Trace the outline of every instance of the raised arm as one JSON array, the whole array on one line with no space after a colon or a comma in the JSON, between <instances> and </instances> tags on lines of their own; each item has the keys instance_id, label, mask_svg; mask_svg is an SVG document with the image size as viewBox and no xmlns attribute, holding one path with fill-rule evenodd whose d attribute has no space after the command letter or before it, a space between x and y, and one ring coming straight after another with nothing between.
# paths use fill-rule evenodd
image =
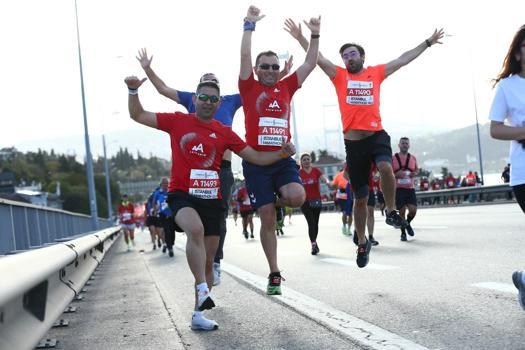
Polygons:
<instances>
[{"instance_id":1,"label":"raised arm","mask_svg":"<svg viewBox=\"0 0 525 350\"><path fill-rule=\"evenodd\" d=\"M309 44L308 40L303 36L301 27L300 23L296 24L292 19L287 19L285 22L285 30L294 38L298 41L302 48L306 51L308 50ZM318 52L318 56L317 63L320 67L331 80L335 76L336 72L336 67L333 63L323 56L321 52Z\"/></svg>"},{"instance_id":2,"label":"raised arm","mask_svg":"<svg viewBox=\"0 0 525 350\"><path fill-rule=\"evenodd\" d=\"M138 53L137 60L140 62L141 66L149 79L160 94L178 103L180 103L179 95L177 90L166 85L160 77L158 77L151 67L151 64L153 56L148 58L147 51L144 47Z\"/></svg>"},{"instance_id":3,"label":"raised arm","mask_svg":"<svg viewBox=\"0 0 525 350\"><path fill-rule=\"evenodd\" d=\"M425 50L435 44L442 44L439 39L442 39L444 35L443 29L437 30L437 28L430 37L414 48L404 53L398 58L386 64L385 75L387 77L396 71L400 68L406 65L411 62L424 52Z\"/></svg>"},{"instance_id":4,"label":"raised arm","mask_svg":"<svg viewBox=\"0 0 525 350\"><path fill-rule=\"evenodd\" d=\"M289 59L286 61L285 62L283 70L280 72L279 76L279 80L280 80L287 76L291 70L291 69L293 66L293 55L290 55Z\"/></svg>"},{"instance_id":5,"label":"raised arm","mask_svg":"<svg viewBox=\"0 0 525 350\"><path fill-rule=\"evenodd\" d=\"M249 162L257 165L264 166L272 164L284 158L287 158L295 154L296 150L294 145L291 143L283 143L281 150L272 152L262 152L254 150L252 147L248 146L238 153L240 157Z\"/></svg>"},{"instance_id":6,"label":"raised arm","mask_svg":"<svg viewBox=\"0 0 525 350\"><path fill-rule=\"evenodd\" d=\"M305 25L310 29L311 33L311 38L310 43L306 52L305 62L300 66L298 68L296 72L297 73L298 85L301 86L308 76L313 70L317 64L319 48L321 17L320 16L316 18L311 18L309 22L304 21Z\"/></svg>"},{"instance_id":7,"label":"raised arm","mask_svg":"<svg viewBox=\"0 0 525 350\"><path fill-rule=\"evenodd\" d=\"M255 29L255 23L266 16L264 15L260 15L260 9L252 5L248 10L247 15L244 20L244 30L241 43L241 56L240 71L239 78L242 80L247 80L252 73L251 43L252 34Z\"/></svg>"},{"instance_id":8,"label":"raised arm","mask_svg":"<svg viewBox=\"0 0 525 350\"><path fill-rule=\"evenodd\" d=\"M144 110L140 102L138 95L138 89L147 78L140 80L135 76L129 76L125 78L125 82L128 88L129 93L128 102L128 107L131 118L137 122L142 124L153 128L157 128L157 121L155 113L150 112Z\"/></svg>"}]
</instances>

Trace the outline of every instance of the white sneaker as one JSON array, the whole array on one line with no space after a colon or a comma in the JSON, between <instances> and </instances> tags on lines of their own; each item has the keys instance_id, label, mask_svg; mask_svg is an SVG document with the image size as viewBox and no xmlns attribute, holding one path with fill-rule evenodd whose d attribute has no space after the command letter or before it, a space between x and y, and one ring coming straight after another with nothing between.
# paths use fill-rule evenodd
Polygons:
<instances>
[{"instance_id":1,"label":"white sneaker","mask_svg":"<svg viewBox=\"0 0 525 350\"><path fill-rule=\"evenodd\" d=\"M206 293L198 293L198 310L201 311L211 309L216 306L215 305L213 299L212 299L209 291L204 292Z\"/></svg>"},{"instance_id":2,"label":"white sneaker","mask_svg":"<svg viewBox=\"0 0 525 350\"><path fill-rule=\"evenodd\" d=\"M221 282L221 267L219 263L214 263L213 265L213 269L214 277L213 286L216 286L220 284Z\"/></svg>"},{"instance_id":3,"label":"white sneaker","mask_svg":"<svg viewBox=\"0 0 525 350\"><path fill-rule=\"evenodd\" d=\"M192 318L191 325L191 329L194 330L215 330L219 327L216 321L207 319L203 316L202 312L194 312Z\"/></svg>"}]
</instances>

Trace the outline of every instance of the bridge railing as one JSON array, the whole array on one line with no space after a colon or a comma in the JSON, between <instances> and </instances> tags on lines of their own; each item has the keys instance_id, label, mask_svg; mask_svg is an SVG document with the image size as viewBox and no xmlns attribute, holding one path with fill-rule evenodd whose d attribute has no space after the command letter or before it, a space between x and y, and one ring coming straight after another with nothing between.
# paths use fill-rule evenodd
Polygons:
<instances>
[{"instance_id":1,"label":"bridge railing","mask_svg":"<svg viewBox=\"0 0 525 350\"><path fill-rule=\"evenodd\" d=\"M62 240L68 237L75 236L93 231L92 220L90 216L85 215L52 208L43 207L4 199L0 199L0 255L6 254L11 252L22 251L43 246L47 244ZM98 221L100 229L113 226L110 220L100 219Z\"/></svg>"},{"instance_id":2,"label":"bridge railing","mask_svg":"<svg viewBox=\"0 0 525 350\"><path fill-rule=\"evenodd\" d=\"M24 349L33 349L61 315L74 297L78 296L85 284L108 250L116 240L119 231L119 227L112 227L77 239L39 249L35 249L17 254L0 257L0 348L13 350Z\"/></svg>"},{"instance_id":3,"label":"bridge railing","mask_svg":"<svg viewBox=\"0 0 525 350\"><path fill-rule=\"evenodd\" d=\"M506 201L513 200L512 189L508 184L502 184L498 185L465 187L463 187L448 189L425 191L420 191L416 192L416 197L419 205L445 205L450 204L473 203L483 202ZM322 210L327 212L340 210L334 201L325 201L323 204ZM294 213L299 214L301 213L300 209L294 209Z\"/></svg>"}]
</instances>

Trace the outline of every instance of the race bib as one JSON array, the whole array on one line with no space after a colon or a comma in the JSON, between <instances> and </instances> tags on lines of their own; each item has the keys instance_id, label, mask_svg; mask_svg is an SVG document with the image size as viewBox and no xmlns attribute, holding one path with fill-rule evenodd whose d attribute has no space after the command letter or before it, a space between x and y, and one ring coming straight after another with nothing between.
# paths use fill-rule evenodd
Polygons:
<instances>
[{"instance_id":1,"label":"race bib","mask_svg":"<svg viewBox=\"0 0 525 350\"><path fill-rule=\"evenodd\" d=\"M374 103L373 88L373 82L361 81L357 81L349 80L347 83L347 92L346 103L353 105L371 105Z\"/></svg>"},{"instance_id":2,"label":"race bib","mask_svg":"<svg viewBox=\"0 0 525 350\"><path fill-rule=\"evenodd\" d=\"M247 197L243 200L242 204L247 206L250 205L251 205L251 203L249 197Z\"/></svg>"},{"instance_id":3,"label":"race bib","mask_svg":"<svg viewBox=\"0 0 525 350\"><path fill-rule=\"evenodd\" d=\"M275 146L280 147L283 142L287 142L288 138L287 136L287 132L289 124L287 120L285 119L269 117L259 117L258 141L258 145L265 146Z\"/></svg>"},{"instance_id":4,"label":"race bib","mask_svg":"<svg viewBox=\"0 0 525 350\"><path fill-rule=\"evenodd\" d=\"M193 196L203 199L218 199L218 196L220 188L220 181L219 176L217 171L208 170L192 169L190 173L190 180L189 189L188 193Z\"/></svg>"},{"instance_id":5,"label":"race bib","mask_svg":"<svg viewBox=\"0 0 525 350\"><path fill-rule=\"evenodd\" d=\"M123 220L130 220L132 218L131 213L127 212L124 212L122 216Z\"/></svg>"},{"instance_id":6,"label":"race bib","mask_svg":"<svg viewBox=\"0 0 525 350\"><path fill-rule=\"evenodd\" d=\"M412 183L412 179L408 178L409 179L398 179L397 182L399 185L411 185Z\"/></svg>"}]
</instances>

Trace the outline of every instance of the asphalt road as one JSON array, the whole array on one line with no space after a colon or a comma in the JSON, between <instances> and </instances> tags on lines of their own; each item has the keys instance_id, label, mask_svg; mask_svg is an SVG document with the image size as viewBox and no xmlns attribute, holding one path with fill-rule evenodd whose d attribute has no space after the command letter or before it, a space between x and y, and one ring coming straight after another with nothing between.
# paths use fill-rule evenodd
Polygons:
<instances>
[{"instance_id":1,"label":"asphalt road","mask_svg":"<svg viewBox=\"0 0 525 350\"><path fill-rule=\"evenodd\" d=\"M91 296L88 292L80 308L91 309L118 290L133 302L133 314L128 313L122 298L107 306L107 318L116 320L117 331L112 333L99 331L88 321L96 316L73 315L71 330L52 331L51 335L62 339L63 348L83 349L81 340L104 335L107 348L158 348L153 341L143 341L151 334L161 348L210 349L421 349L525 349L525 312L519 308L510 276L515 269L525 269L525 259L519 247L525 247L525 218L516 203L452 208L421 209L412 224L417 234L407 242L399 242L399 231L385 225L380 213L376 212L376 238L381 244L372 249L369 266L360 270L355 264L356 249L350 237L341 234L339 213L321 214L319 242L321 254L311 256L305 218L295 214L290 225L286 217L285 235L278 238L279 264L285 279L282 297L267 297L263 292L268 269L258 235L258 218L255 218L257 238L247 240L241 235L240 219L237 226L229 218L222 283L212 291L218 306L206 315L220 323L220 330L212 332L192 332L189 327L193 302L192 279L183 251L185 236L178 233L175 257L171 259L157 251L151 251L146 232L137 234L138 245L134 252L123 253L121 241L102 266L109 276L126 276L124 281L115 277L103 277ZM122 329L136 323L142 309L147 316L123 339Z\"/></svg>"}]
</instances>

